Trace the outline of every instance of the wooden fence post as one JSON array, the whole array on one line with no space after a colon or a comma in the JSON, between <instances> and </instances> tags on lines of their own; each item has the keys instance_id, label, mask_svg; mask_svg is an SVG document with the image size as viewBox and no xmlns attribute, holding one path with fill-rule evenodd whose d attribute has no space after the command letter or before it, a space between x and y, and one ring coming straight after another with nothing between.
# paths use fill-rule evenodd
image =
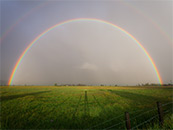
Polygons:
<instances>
[{"instance_id":1,"label":"wooden fence post","mask_svg":"<svg viewBox=\"0 0 173 130\"><path fill-rule=\"evenodd\" d=\"M87 99L87 91L85 91L85 102Z\"/></svg>"},{"instance_id":2,"label":"wooden fence post","mask_svg":"<svg viewBox=\"0 0 173 130\"><path fill-rule=\"evenodd\" d=\"M164 122L163 117L163 113L162 104L159 102L157 102L157 106L158 110L159 120L160 126L163 126L163 120Z\"/></svg>"},{"instance_id":3,"label":"wooden fence post","mask_svg":"<svg viewBox=\"0 0 173 130\"><path fill-rule=\"evenodd\" d=\"M131 126L129 114L128 112L125 112L125 118L126 126L127 130L131 130Z\"/></svg>"}]
</instances>

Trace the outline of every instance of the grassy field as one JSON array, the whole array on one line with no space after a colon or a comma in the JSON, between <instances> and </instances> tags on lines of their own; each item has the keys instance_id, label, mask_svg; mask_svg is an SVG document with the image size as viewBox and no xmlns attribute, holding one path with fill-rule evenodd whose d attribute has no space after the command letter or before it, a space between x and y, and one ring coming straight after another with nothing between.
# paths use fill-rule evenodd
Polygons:
<instances>
[{"instance_id":1,"label":"grassy field","mask_svg":"<svg viewBox=\"0 0 173 130\"><path fill-rule=\"evenodd\" d=\"M166 129L173 128L171 121L173 121L172 111L173 93L173 87L160 87L162 86L154 87L117 87L105 87L89 86L73 87L61 86L63 87L55 86L9 86L11 87L3 86L0 87L1 103L1 129L44 129L110 129L108 128L117 129L125 129L125 119L124 114L126 111L130 113L131 124L132 128L142 123L153 116L157 115L156 100L164 104L163 109L165 113L165 122L164 126ZM158 116L148 123L143 124L135 128L158 128Z\"/></svg>"}]
</instances>

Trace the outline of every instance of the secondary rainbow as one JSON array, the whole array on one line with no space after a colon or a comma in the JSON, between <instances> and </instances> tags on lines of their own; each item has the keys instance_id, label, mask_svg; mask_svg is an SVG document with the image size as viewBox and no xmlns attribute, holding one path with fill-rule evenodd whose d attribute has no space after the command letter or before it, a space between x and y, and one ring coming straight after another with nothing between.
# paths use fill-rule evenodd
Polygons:
<instances>
[{"instance_id":1,"label":"secondary rainbow","mask_svg":"<svg viewBox=\"0 0 173 130\"><path fill-rule=\"evenodd\" d=\"M146 15L146 14L141 11L143 10L139 10L136 6L134 6L128 2L122 2L122 4L123 4L134 11L136 12L134 13L136 13L141 17L142 17L146 20L148 21L161 33L165 39L166 40L167 40L172 47L173 43L173 38L172 40L171 36L168 35L158 23L153 20L155 19L153 19L148 15Z\"/></svg>"},{"instance_id":2,"label":"secondary rainbow","mask_svg":"<svg viewBox=\"0 0 173 130\"><path fill-rule=\"evenodd\" d=\"M79 18L75 19L71 19L66 21L64 21L53 26L52 26L37 36L27 47L20 56L15 65L10 76L8 83L8 85L12 85L15 74L20 65L20 64L27 53L38 40L40 39L50 31L60 26L70 23L80 21L90 21L103 23L113 27L119 30L125 34L133 40L134 40L137 45L141 48L151 63L154 70L156 74L158 80L161 85L163 84L161 77L157 68L153 60L147 51L137 39L132 35L128 32L122 28L118 26L107 21L93 18Z\"/></svg>"},{"instance_id":3,"label":"secondary rainbow","mask_svg":"<svg viewBox=\"0 0 173 130\"><path fill-rule=\"evenodd\" d=\"M44 1L46 2L43 2L37 6L33 8L26 13L18 19L17 18L16 22L13 23L15 24L13 24L4 32L0 38L0 44L1 44L3 40L7 37L9 33L13 31L14 28L24 20L27 18L36 11L45 6L48 4L48 1Z\"/></svg>"}]
</instances>

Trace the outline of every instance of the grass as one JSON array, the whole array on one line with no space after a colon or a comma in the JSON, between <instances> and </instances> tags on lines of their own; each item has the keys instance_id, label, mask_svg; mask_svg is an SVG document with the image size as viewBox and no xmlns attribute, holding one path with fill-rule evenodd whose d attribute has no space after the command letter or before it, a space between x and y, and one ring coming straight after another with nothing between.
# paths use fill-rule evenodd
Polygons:
<instances>
[{"instance_id":1,"label":"grass","mask_svg":"<svg viewBox=\"0 0 173 130\"><path fill-rule=\"evenodd\" d=\"M124 116L124 112L128 111L130 115L131 123L132 128L145 121L153 116L157 115L156 101L159 101L163 104L173 101L173 87L117 87L103 86L105 87L95 86L85 86L77 87L73 86L69 87L65 86L60 87L56 86L3 86L0 87L1 101L1 121L0 123L1 129L101 129L108 128L114 125L113 129L125 129ZM163 107L164 112L169 110L165 116L165 122L163 127L170 129L173 129L173 127L169 120L170 118L172 119L171 113L173 112L171 103ZM158 117L149 122L136 128L139 129L144 129L161 128L158 125ZM153 110L149 112L147 111L153 109ZM115 124L120 123L117 125Z\"/></svg>"},{"instance_id":2,"label":"grass","mask_svg":"<svg viewBox=\"0 0 173 130\"><path fill-rule=\"evenodd\" d=\"M172 129L173 129L173 122L172 124L173 120L173 114L169 114L164 117L165 119L164 118L164 122L163 126L160 126L157 120L157 123L148 123L148 125L146 125L146 128L149 130L156 129L154 130L158 129L156 130L161 129L167 130Z\"/></svg>"}]
</instances>

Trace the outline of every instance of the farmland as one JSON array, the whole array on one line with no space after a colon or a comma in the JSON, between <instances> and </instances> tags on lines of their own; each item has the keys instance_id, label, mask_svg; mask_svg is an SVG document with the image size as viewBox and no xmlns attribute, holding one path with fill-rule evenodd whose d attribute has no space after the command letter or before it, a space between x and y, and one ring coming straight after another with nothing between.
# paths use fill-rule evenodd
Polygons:
<instances>
[{"instance_id":1,"label":"farmland","mask_svg":"<svg viewBox=\"0 0 173 130\"><path fill-rule=\"evenodd\" d=\"M142 87L141 86L137 87L126 87L96 86L0 86L1 102L1 128L4 129L47 129L103 129L110 128L125 129L124 114L126 111L129 112L131 120L131 125L132 127L136 126L141 123L153 116L157 115L157 111L156 102L158 101L165 105L163 108L164 111L168 111L164 116L171 116L172 112L173 87L163 87L159 86L155 87L148 86ZM136 128L143 128L152 127L153 123L158 123L158 119L156 118L151 121ZM172 128L171 123L165 127Z\"/></svg>"}]
</instances>

